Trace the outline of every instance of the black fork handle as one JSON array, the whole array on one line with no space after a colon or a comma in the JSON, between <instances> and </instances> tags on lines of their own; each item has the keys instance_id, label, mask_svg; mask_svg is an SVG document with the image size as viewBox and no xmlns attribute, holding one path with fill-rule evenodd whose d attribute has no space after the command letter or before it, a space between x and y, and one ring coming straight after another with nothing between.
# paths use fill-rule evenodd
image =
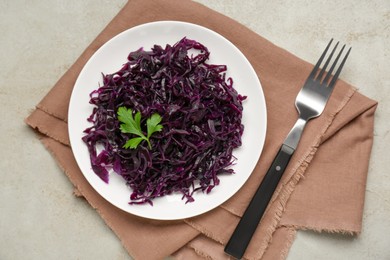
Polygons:
<instances>
[{"instance_id":1,"label":"black fork handle","mask_svg":"<svg viewBox=\"0 0 390 260\"><path fill-rule=\"evenodd\" d=\"M283 144L266 174L262 182L251 201L231 237L226 246L224 251L228 254L238 259L241 259L255 231L280 180L295 150L288 146Z\"/></svg>"}]
</instances>

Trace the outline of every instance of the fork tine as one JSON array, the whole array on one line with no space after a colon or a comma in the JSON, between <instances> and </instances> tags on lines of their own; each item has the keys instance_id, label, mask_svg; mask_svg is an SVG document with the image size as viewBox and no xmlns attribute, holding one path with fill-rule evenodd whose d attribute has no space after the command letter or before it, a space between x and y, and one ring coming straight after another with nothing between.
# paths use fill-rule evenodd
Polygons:
<instances>
[{"instance_id":1,"label":"fork tine","mask_svg":"<svg viewBox=\"0 0 390 260\"><path fill-rule=\"evenodd\" d=\"M322 68L320 72L317 77L318 80L321 81L328 65L331 60L334 53L335 53L335 49L336 50L339 43L340 42L337 42L328 58ZM332 67L333 69L333 66Z\"/></svg>"},{"instance_id":2,"label":"fork tine","mask_svg":"<svg viewBox=\"0 0 390 260\"><path fill-rule=\"evenodd\" d=\"M328 83L329 80L332 75L332 73L335 67L336 66L339 59L344 50L345 46L344 44L342 48L340 51L331 67L326 76L323 82Z\"/></svg>"},{"instance_id":3,"label":"fork tine","mask_svg":"<svg viewBox=\"0 0 390 260\"><path fill-rule=\"evenodd\" d=\"M351 50L351 47L350 47L347 52L339 67L336 72L328 86L329 88L333 88L338 78L345 63ZM341 51L339 54L340 57L341 53ZM330 73L327 74L330 75ZM344 48L345 44L343 47Z\"/></svg>"},{"instance_id":4,"label":"fork tine","mask_svg":"<svg viewBox=\"0 0 390 260\"><path fill-rule=\"evenodd\" d=\"M309 76L309 78L314 79L321 64L323 59L325 56L333 40L333 38L332 38L325 49L315 66L311 72Z\"/></svg>"}]
</instances>

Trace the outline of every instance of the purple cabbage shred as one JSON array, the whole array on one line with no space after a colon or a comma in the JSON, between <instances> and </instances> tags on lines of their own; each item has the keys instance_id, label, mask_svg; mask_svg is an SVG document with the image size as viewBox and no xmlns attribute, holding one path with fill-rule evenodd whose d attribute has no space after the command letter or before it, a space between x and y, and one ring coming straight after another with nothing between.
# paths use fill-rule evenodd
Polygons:
<instances>
[{"instance_id":1,"label":"purple cabbage shred","mask_svg":"<svg viewBox=\"0 0 390 260\"><path fill-rule=\"evenodd\" d=\"M148 52L142 48L129 54L127 63L116 73L103 75L103 84L90 94L90 103L94 106L93 111L88 120L93 125L86 129L83 139L89 150L92 169L104 182L109 183L109 172L112 170L124 178L131 191L129 204L153 204L152 199L177 192L182 194L187 203L194 201L193 194L199 190L208 193L219 184L219 175L235 173L230 166L234 163L233 149L241 146L241 137L245 128L241 122L243 109L242 102L246 97L239 94L233 87L233 80L226 77L226 66L206 63L210 54L207 48L199 42L184 37L172 46L167 44L165 48L155 44ZM136 149L123 149L124 142L135 136L122 133L119 127L120 123L117 118L117 111L122 105L135 111L140 111L142 116L141 124L145 126L145 121L154 113L158 113L162 118L163 131L154 133L150 139L152 150L148 148L146 142L142 142Z\"/></svg>"}]
</instances>

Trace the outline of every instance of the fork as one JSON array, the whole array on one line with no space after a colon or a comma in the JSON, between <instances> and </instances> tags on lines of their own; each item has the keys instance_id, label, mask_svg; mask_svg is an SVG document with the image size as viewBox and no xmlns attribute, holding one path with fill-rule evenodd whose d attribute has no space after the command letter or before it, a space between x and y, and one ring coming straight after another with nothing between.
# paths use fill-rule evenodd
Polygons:
<instances>
[{"instance_id":1,"label":"fork","mask_svg":"<svg viewBox=\"0 0 390 260\"><path fill-rule=\"evenodd\" d=\"M333 77L332 74L344 50L345 44L341 49L328 72L326 70L337 48L339 42L337 42L320 71L320 66L334 39L331 39L318 61L309 75L304 85L298 94L295 103L296 108L299 113L299 117L284 141L281 147L269 169L232 235L225 248L226 253L236 258L240 259L243 255L256 229L279 182L289 162L297 147L303 131L308 121L321 115L332 92L343 67L352 48L349 48Z\"/></svg>"}]
</instances>

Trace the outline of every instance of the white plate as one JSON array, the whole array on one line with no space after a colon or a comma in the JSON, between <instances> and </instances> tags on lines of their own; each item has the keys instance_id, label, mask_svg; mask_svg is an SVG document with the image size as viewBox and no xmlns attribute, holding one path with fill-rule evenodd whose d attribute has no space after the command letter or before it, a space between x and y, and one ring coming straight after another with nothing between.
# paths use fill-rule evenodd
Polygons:
<instances>
[{"instance_id":1,"label":"white plate","mask_svg":"<svg viewBox=\"0 0 390 260\"><path fill-rule=\"evenodd\" d=\"M82 70L75 84L70 101L68 122L71 145L74 155L79 166L86 179L99 194L113 205L129 213L147 218L165 220L170 220L187 218L204 213L223 203L239 190L251 174L260 156L264 143L266 131L266 105L261 85L255 71L242 53L230 42L220 35L206 28L194 24L172 21L163 21L144 24L130 29L121 33L110 40L105 44L91 57ZM166 44L173 44L185 37L195 40L205 45L210 51L209 64L226 64L228 69L227 76L233 78L234 86L239 93L248 97L243 103L244 108L243 121L245 128L242 138L242 146L234 151L234 155L237 159L234 169L236 174L225 176L220 176L220 185L216 186L208 195L200 192L194 194L194 202L185 204L185 200L181 200L182 194L174 194L153 200L154 205L128 205L131 191L126 185L124 180L116 174L111 174L109 184L104 183L91 169L89 153L85 144L81 139L83 135L83 130L90 126L86 119L91 114L93 106L89 104L89 93L98 88L102 80L102 73L108 74L118 71L126 61L129 52L134 51L142 47L148 51L155 43L165 47Z\"/></svg>"}]
</instances>

